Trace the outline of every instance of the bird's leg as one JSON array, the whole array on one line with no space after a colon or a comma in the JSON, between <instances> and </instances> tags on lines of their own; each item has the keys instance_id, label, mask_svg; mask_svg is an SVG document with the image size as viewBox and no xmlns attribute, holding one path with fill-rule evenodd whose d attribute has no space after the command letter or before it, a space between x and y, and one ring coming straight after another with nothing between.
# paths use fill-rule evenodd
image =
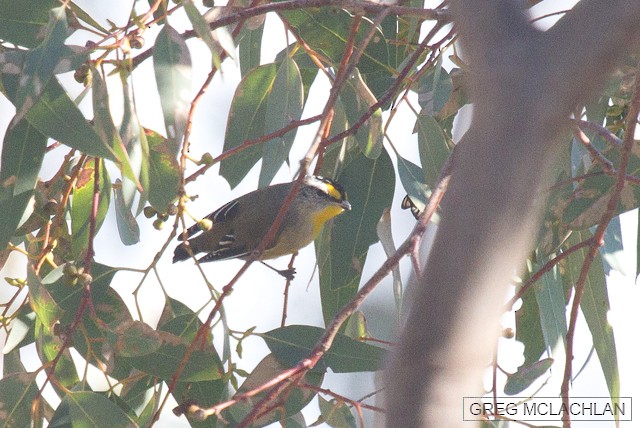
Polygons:
<instances>
[{"instance_id":1,"label":"bird's leg","mask_svg":"<svg viewBox=\"0 0 640 428\"><path fill-rule=\"evenodd\" d=\"M283 277L288 280L293 280L294 276L296 272L295 268L289 269L279 270L262 261L259 262L261 263L272 270L276 272Z\"/></svg>"}]
</instances>

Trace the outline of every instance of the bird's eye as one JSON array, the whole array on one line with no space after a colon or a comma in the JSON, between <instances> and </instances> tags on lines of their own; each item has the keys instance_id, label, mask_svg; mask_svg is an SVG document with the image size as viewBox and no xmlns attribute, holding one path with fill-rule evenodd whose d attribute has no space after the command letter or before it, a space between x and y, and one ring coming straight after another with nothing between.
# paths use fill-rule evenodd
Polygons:
<instances>
[{"instance_id":1,"label":"bird's eye","mask_svg":"<svg viewBox=\"0 0 640 428\"><path fill-rule=\"evenodd\" d=\"M317 195L322 197L326 195L326 191L325 193L322 189L316 188L315 191Z\"/></svg>"}]
</instances>

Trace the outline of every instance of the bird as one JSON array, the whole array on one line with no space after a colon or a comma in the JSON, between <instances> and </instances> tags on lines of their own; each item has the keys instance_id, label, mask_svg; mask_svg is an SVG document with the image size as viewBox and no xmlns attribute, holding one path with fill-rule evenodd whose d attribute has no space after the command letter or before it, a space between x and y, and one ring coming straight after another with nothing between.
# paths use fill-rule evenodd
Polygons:
<instances>
[{"instance_id":1,"label":"bird","mask_svg":"<svg viewBox=\"0 0 640 428\"><path fill-rule=\"evenodd\" d=\"M201 263L233 259L247 259L258 246L269 230L285 200L293 188L295 181L261 188L241 196L223 205L204 218L210 221L205 231L201 226L204 222L198 222L187 229L178 239L182 241L174 250L173 263L179 262L201 253L206 253L197 260ZM302 181L297 193L292 200L274 238L257 259L289 280L293 278L294 270L278 270L265 263L265 260L296 253L315 239L327 221L340 214L351 209L346 192L340 184L331 179L315 175L307 175Z\"/></svg>"}]
</instances>

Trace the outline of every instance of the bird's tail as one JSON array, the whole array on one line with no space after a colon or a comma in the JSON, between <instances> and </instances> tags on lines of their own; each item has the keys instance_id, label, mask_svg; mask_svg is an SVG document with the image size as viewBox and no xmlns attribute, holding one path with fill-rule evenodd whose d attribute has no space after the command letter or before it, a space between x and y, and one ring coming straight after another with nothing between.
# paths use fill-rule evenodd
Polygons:
<instances>
[{"instance_id":1,"label":"bird's tail","mask_svg":"<svg viewBox=\"0 0 640 428\"><path fill-rule=\"evenodd\" d=\"M178 262L179 261L183 261L191 257L191 253L190 249L187 248L188 246L189 245L183 242L176 247L174 251L173 262L174 263Z\"/></svg>"}]
</instances>

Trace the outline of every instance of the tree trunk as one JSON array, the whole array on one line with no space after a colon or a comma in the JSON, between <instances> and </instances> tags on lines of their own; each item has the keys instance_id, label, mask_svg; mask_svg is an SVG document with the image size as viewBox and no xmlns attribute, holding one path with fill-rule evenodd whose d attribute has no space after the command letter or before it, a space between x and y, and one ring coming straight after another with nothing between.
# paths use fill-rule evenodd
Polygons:
<instances>
[{"instance_id":1,"label":"tree trunk","mask_svg":"<svg viewBox=\"0 0 640 428\"><path fill-rule=\"evenodd\" d=\"M475 112L470 129L463 138L453 160L453 175L442 205L443 217L397 349L390 362L387 375L387 427L446 427L465 426L462 417L463 397L482 395L481 375L491 361L499 331L499 321L511 278L521 267L534 242L542 206L538 191L545 185L549 168L555 158L558 139L571 112L604 84L608 74L620 59L635 47L640 36L640 2L633 0L584 0L547 32L535 30L528 22L525 10L512 0L451 0L450 5L463 49L471 70L470 86Z\"/></svg>"}]
</instances>

